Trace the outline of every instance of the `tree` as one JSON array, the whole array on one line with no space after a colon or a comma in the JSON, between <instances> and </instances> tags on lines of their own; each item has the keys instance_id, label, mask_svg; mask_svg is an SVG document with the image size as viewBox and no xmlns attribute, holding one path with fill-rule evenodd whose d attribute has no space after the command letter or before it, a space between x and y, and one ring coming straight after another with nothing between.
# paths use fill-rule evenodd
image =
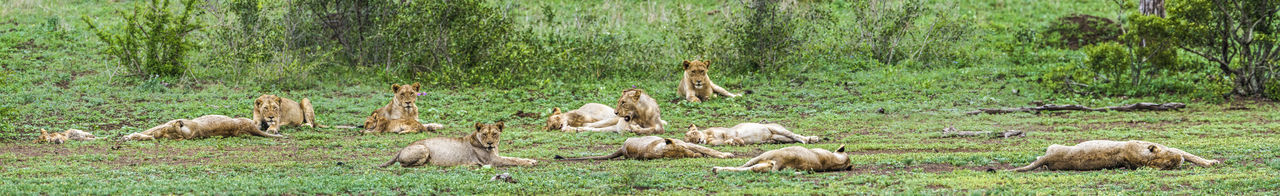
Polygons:
<instances>
[{"instance_id":1,"label":"tree","mask_svg":"<svg viewBox=\"0 0 1280 196\"><path fill-rule=\"evenodd\" d=\"M1277 12L1280 8L1280 0L1185 0L1175 2L1169 12L1169 30L1178 42L1178 47L1205 59L1213 64L1224 73L1233 78L1234 87L1233 94L1246 97L1260 97L1265 95L1266 86L1277 74L1275 62L1280 56L1280 44L1275 34L1280 26L1277 19Z\"/></svg>"}]
</instances>

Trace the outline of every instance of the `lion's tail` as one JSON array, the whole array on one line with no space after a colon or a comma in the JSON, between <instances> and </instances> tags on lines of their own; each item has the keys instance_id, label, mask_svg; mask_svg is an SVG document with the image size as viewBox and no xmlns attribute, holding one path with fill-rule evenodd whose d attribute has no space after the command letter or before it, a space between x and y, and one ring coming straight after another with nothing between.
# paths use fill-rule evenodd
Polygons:
<instances>
[{"instance_id":1,"label":"lion's tail","mask_svg":"<svg viewBox=\"0 0 1280 196\"><path fill-rule=\"evenodd\" d=\"M401 154L401 152L397 152L395 156L393 156L393 158L387 162L378 166L380 168L384 168L395 164L399 158Z\"/></svg>"},{"instance_id":2,"label":"lion's tail","mask_svg":"<svg viewBox=\"0 0 1280 196\"><path fill-rule=\"evenodd\" d=\"M621 149L611 154L602 156L579 157L573 158L567 158L559 155L555 155L553 159L560 160L604 160L616 158L622 156L624 153L622 149Z\"/></svg>"}]
</instances>

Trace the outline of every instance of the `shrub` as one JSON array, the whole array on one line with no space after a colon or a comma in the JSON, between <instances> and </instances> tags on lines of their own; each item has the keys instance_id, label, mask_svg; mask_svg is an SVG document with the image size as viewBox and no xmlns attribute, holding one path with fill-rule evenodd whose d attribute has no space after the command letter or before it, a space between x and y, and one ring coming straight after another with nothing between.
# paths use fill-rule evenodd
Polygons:
<instances>
[{"instance_id":1,"label":"shrub","mask_svg":"<svg viewBox=\"0 0 1280 196\"><path fill-rule=\"evenodd\" d=\"M299 22L310 18L306 15L302 15L283 8L290 8L293 1L230 0L221 2L213 1L211 6L221 6L211 10L228 10L210 13L223 20L217 20L206 30L215 41L207 48L216 54L211 60L214 71L220 75L206 74L210 76L226 78L242 82L251 82L260 88L273 89L303 89L314 86L310 77L314 68L331 60L333 50L306 44L296 44L293 39L295 34L304 34L289 30L305 28Z\"/></svg>"},{"instance_id":2,"label":"shrub","mask_svg":"<svg viewBox=\"0 0 1280 196\"><path fill-rule=\"evenodd\" d=\"M745 11L738 15L734 22L729 28L730 40L735 46L736 53L732 57L735 62L726 65L743 65L747 67L738 67L726 66L740 70L767 71L775 71L785 66L780 66L783 61L787 60L790 56L802 42L796 35L796 30L798 26L796 6L783 6L780 0L756 0L751 2Z\"/></svg>"},{"instance_id":3,"label":"shrub","mask_svg":"<svg viewBox=\"0 0 1280 196\"><path fill-rule=\"evenodd\" d=\"M1075 14L1069 16L1061 17L1053 22L1043 31L1045 44L1058 47L1066 47L1072 49L1078 49L1085 46L1104 42L1117 40L1121 32L1120 25L1110 19L1096 16L1081 14Z\"/></svg>"},{"instance_id":4,"label":"shrub","mask_svg":"<svg viewBox=\"0 0 1280 196\"><path fill-rule=\"evenodd\" d=\"M129 13L121 13L123 24L109 28L100 27L87 17L82 17L84 21L99 39L107 43L106 53L118 60L120 66L136 75L160 75L171 76L181 74L187 70L186 59L187 52L196 47L196 43L188 38L188 34L201 28L194 16L200 13L196 9L196 0L187 0L181 3L181 10L170 11L171 3L167 0L151 0L146 3L145 7L141 5L137 6Z\"/></svg>"},{"instance_id":5,"label":"shrub","mask_svg":"<svg viewBox=\"0 0 1280 196\"><path fill-rule=\"evenodd\" d=\"M968 57L969 48L962 45L968 41L974 25L968 20L958 15L952 6L942 5L935 7L926 7L929 3L919 0L908 0L906 1L861 1L854 5L854 27L850 32L857 49L854 53L869 54L871 58L885 64L896 64L904 60L918 63L922 65L953 64Z\"/></svg>"}]
</instances>

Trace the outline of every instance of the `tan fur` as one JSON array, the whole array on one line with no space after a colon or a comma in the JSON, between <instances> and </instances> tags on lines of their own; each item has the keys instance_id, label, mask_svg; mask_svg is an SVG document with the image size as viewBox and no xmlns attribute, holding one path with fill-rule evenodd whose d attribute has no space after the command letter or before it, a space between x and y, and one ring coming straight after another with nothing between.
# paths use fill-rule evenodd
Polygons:
<instances>
[{"instance_id":1,"label":"tan fur","mask_svg":"<svg viewBox=\"0 0 1280 196\"><path fill-rule=\"evenodd\" d=\"M808 149L798 146L793 146L766 152L750 160L741 167L713 167L712 172L739 172L744 171L765 172L776 171L788 168L799 170L821 172L850 170L852 166L843 146L842 145L834 152L819 148L814 148Z\"/></svg>"},{"instance_id":2,"label":"tan fur","mask_svg":"<svg viewBox=\"0 0 1280 196\"><path fill-rule=\"evenodd\" d=\"M417 141L402 149L389 161L378 167L386 167L398 163L403 167L412 167L425 165L448 166L469 165L476 166L480 165L503 166L528 166L536 164L537 160L499 156L497 148L500 141L500 136L504 126L502 122L490 125L475 123L476 131L466 136L455 138L438 137Z\"/></svg>"},{"instance_id":3,"label":"tan fur","mask_svg":"<svg viewBox=\"0 0 1280 196\"><path fill-rule=\"evenodd\" d=\"M296 102L290 99L272 95L262 95L255 100L252 119L259 124L260 128L274 134L278 134L280 126L300 126L313 128L319 125L315 121L315 116L314 109L309 100L305 98L300 102Z\"/></svg>"},{"instance_id":4,"label":"tan fur","mask_svg":"<svg viewBox=\"0 0 1280 196\"><path fill-rule=\"evenodd\" d=\"M570 129L574 131L616 132L630 131L640 134L659 134L664 133L667 122L661 119L660 114L660 109L656 101L648 95L642 89L634 88L622 92L615 111L616 118L603 120L585 125L585 127L575 127Z\"/></svg>"},{"instance_id":5,"label":"tan fur","mask_svg":"<svg viewBox=\"0 0 1280 196\"><path fill-rule=\"evenodd\" d=\"M671 139L654 136L645 136L643 137L629 138L624 141L622 148L609 155L588 157L572 158L567 158L557 155L555 159L574 160L604 160L622 157L641 160L667 158L686 158L703 157L726 158L734 156L730 153L726 153L705 147L699 145Z\"/></svg>"},{"instance_id":6,"label":"tan fur","mask_svg":"<svg viewBox=\"0 0 1280 196\"><path fill-rule=\"evenodd\" d=\"M717 94L729 97L738 97L739 95L729 92L710 80L707 72L709 71L710 61L701 61L695 60L693 61L684 61L682 65L684 69L682 78L679 83L677 91L678 95L685 98L687 101L696 102L700 102L716 96Z\"/></svg>"},{"instance_id":7,"label":"tan fur","mask_svg":"<svg viewBox=\"0 0 1280 196\"><path fill-rule=\"evenodd\" d=\"M69 140L82 141L90 141L98 139L96 136L92 134L82 130L74 129L69 129L63 132L58 132L48 133L46 129L41 129L41 135L33 142L38 143L50 143L61 144Z\"/></svg>"},{"instance_id":8,"label":"tan fur","mask_svg":"<svg viewBox=\"0 0 1280 196\"><path fill-rule=\"evenodd\" d=\"M418 107L416 106L417 94L419 91L420 83L402 85L398 84L392 84L393 98L391 102L376 110L366 117L363 133L414 133L426 131L432 133L445 127L441 124L433 123L423 124L417 119L419 114Z\"/></svg>"},{"instance_id":9,"label":"tan fur","mask_svg":"<svg viewBox=\"0 0 1280 196\"><path fill-rule=\"evenodd\" d=\"M560 108L554 108L552 114L549 115L543 130L551 130L572 131L576 127L582 127L590 123L596 122L609 119L617 118L614 108L598 103L588 103L575 110L562 113Z\"/></svg>"},{"instance_id":10,"label":"tan fur","mask_svg":"<svg viewBox=\"0 0 1280 196\"><path fill-rule=\"evenodd\" d=\"M382 119L382 115L370 115L365 122L365 130L362 132L369 133L392 133L405 134L409 133L432 132L443 129L443 125L434 123L426 124L422 124L415 119L406 119L388 120Z\"/></svg>"},{"instance_id":11,"label":"tan fur","mask_svg":"<svg viewBox=\"0 0 1280 196\"><path fill-rule=\"evenodd\" d=\"M1150 167L1160 169L1177 169L1184 160L1206 167L1221 163L1215 160L1207 160L1175 148L1171 148L1155 143L1135 140L1125 141L1094 140L1080 143L1074 146L1052 145L1048 147L1044 156L1040 156L1028 166L1012 169L1012 171L1030 171L1041 167L1045 167L1050 170L1092 170L1126 168L1135 169L1142 167Z\"/></svg>"},{"instance_id":12,"label":"tan fur","mask_svg":"<svg viewBox=\"0 0 1280 196\"><path fill-rule=\"evenodd\" d=\"M686 134L685 141L694 143L712 145L739 145L769 143L803 143L805 144L818 142L821 138L814 136L803 136L794 133L777 124L742 123L730 128L714 127L704 130L700 130L694 125L690 125L689 130Z\"/></svg>"},{"instance_id":13,"label":"tan fur","mask_svg":"<svg viewBox=\"0 0 1280 196\"><path fill-rule=\"evenodd\" d=\"M149 140L160 138L180 140L205 138L217 136L227 137L249 135L276 138L284 138L282 136L265 132L264 130L260 130L258 124L254 120L247 118L236 118L220 115L207 115L192 119L176 119L138 133L132 133L121 138L126 141Z\"/></svg>"}]
</instances>

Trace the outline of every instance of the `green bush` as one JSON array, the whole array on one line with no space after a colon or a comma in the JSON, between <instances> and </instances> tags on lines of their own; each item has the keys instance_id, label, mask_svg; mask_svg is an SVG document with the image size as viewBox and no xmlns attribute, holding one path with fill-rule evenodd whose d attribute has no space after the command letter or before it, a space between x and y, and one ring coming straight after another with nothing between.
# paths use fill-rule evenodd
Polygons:
<instances>
[{"instance_id":1,"label":"green bush","mask_svg":"<svg viewBox=\"0 0 1280 196\"><path fill-rule=\"evenodd\" d=\"M782 63L790 58L792 54L803 41L796 36L799 23L795 6L785 7L777 0L757 0L751 2L745 11L738 15L734 22L729 28L729 38L735 46L736 53L733 57L734 62L725 66L741 70L764 71L776 71L783 67Z\"/></svg>"},{"instance_id":2,"label":"green bush","mask_svg":"<svg viewBox=\"0 0 1280 196\"><path fill-rule=\"evenodd\" d=\"M202 28L195 19L199 13L196 9L196 0L187 0L181 3L181 10L170 11L171 3L167 0L152 0L146 2L145 6L138 5L129 13L121 13L123 24L108 28L100 27L88 17L82 17L84 21L99 39L107 43L106 53L115 58L121 67L136 75L157 75L172 76L181 74L188 70L186 62L187 52L198 46L187 36L192 32Z\"/></svg>"},{"instance_id":3,"label":"green bush","mask_svg":"<svg viewBox=\"0 0 1280 196\"><path fill-rule=\"evenodd\" d=\"M294 1L229 0L221 2L213 1L210 6L220 6L213 10L227 10L209 13L220 20L216 20L205 30L214 42L206 48L216 54L209 59L211 70L204 70L216 73L202 73L198 75L244 82L250 82L263 89L304 89L314 86L315 80L310 78L314 69L325 63L331 62L334 50L313 45L297 44L292 39L303 33L289 30L305 28L298 21L308 20L311 16L288 11Z\"/></svg>"},{"instance_id":4,"label":"green bush","mask_svg":"<svg viewBox=\"0 0 1280 196\"><path fill-rule=\"evenodd\" d=\"M971 47L966 46L974 27L972 22L958 14L954 7L943 4L932 8L922 0L908 0L906 1L860 1L854 5L854 28L849 31L851 43L856 44L854 54L865 54L883 64L897 64L904 61L926 66L943 65L954 65L968 58Z\"/></svg>"},{"instance_id":5,"label":"green bush","mask_svg":"<svg viewBox=\"0 0 1280 196\"><path fill-rule=\"evenodd\" d=\"M1062 17L1052 22L1043 32L1044 40L1046 45L1076 49L1090 45L1104 42L1117 40L1122 31L1120 25L1110 19L1096 16L1081 14L1075 14L1068 16Z\"/></svg>"},{"instance_id":6,"label":"green bush","mask_svg":"<svg viewBox=\"0 0 1280 196\"><path fill-rule=\"evenodd\" d=\"M1093 45L1086 45L1081 49L1088 57L1086 60L1089 70L1100 75L1106 76L1112 80L1120 78L1125 75L1128 71L1130 63L1130 54L1126 47L1116 42L1106 42Z\"/></svg>"}]
</instances>

